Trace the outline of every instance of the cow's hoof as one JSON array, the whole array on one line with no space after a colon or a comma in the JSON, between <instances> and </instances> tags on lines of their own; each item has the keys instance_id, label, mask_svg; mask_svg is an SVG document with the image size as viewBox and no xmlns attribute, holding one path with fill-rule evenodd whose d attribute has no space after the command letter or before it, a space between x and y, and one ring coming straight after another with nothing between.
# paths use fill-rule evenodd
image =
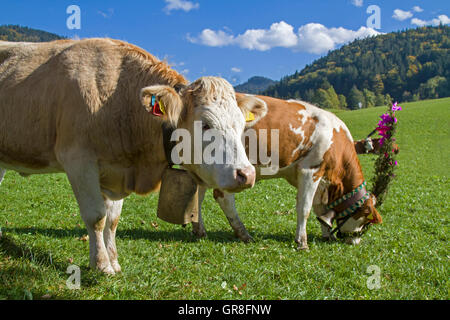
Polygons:
<instances>
[{"instance_id":1,"label":"cow's hoof","mask_svg":"<svg viewBox=\"0 0 450 320\"><path fill-rule=\"evenodd\" d=\"M207 236L206 230L205 229L203 225L203 224L192 222L192 233L195 237L200 238L206 238Z\"/></svg>"},{"instance_id":2,"label":"cow's hoof","mask_svg":"<svg viewBox=\"0 0 450 320\"><path fill-rule=\"evenodd\" d=\"M192 233L196 238L206 238L207 236L207 234L205 230L193 230Z\"/></svg>"},{"instance_id":3,"label":"cow's hoof","mask_svg":"<svg viewBox=\"0 0 450 320\"><path fill-rule=\"evenodd\" d=\"M297 250L300 251L307 251L309 250L309 246L308 246L307 242L298 240L296 241L297 245Z\"/></svg>"},{"instance_id":4,"label":"cow's hoof","mask_svg":"<svg viewBox=\"0 0 450 320\"><path fill-rule=\"evenodd\" d=\"M114 275L115 273L115 272L110 263L108 261L108 264L102 264L92 265L91 263L91 269L100 271L101 272L108 275Z\"/></svg>"},{"instance_id":5,"label":"cow's hoof","mask_svg":"<svg viewBox=\"0 0 450 320\"><path fill-rule=\"evenodd\" d=\"M246 243L250 243L254 242L254 240L252 236L247 232L241 233L235 232L235 236L241 240L242 242Z\"/></svg>"},{"instance_id":6,"label":"cow's hoof","mask_svg":"<svg viewBox=\"0 0 450 320\"><path fill-rule=\"evenodd\" d=\"M115 272L111 265L107 266L106 268L100 269L100 271L107 275L114 275L115 273Z\"/></svg>"},{"instance_id":7,"label":"cow's hoof","mask_svg":"<svg viewBox=\"0 0 450 320\"><path fill-rule=\"evenodd\" d=\"M111 266L115 273L120 273L121 271L121 267L117 261L116 262L112 262L111 265Z\"/></svg>"},{"instance_id":8,"label":"cow's hoof","mask_svg":"<svg viewBox=\"0 0 450 320\"><path fill-rule=\"evenodd\" d=\"M240 236L239 238L240 240L245 243L253 243L254 241L253 237L248 234L247 234L243 236Z\"/></svg>"}]
</instances>

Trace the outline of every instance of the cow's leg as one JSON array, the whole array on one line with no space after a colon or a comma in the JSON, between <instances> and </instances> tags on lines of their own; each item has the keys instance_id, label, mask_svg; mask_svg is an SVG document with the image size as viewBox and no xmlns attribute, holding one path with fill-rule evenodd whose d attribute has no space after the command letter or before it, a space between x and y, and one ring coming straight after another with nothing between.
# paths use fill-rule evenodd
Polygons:
<instances>
[{"instance_id":1,"label":"cow's leg","mask_svg":"<svg viewBox=\"0 0 450 320\"><path fill-rule=\"evenodd\" d=\"M0 168L0 186L2 182L6 173L6 170L2 168Z\"/></svg>"},{"instance_id":2,"label":"cow's leg","mask_svg":"<svg viewBox=\"0 0 450 320\"><path fill-rule=\"evenodd\" d=\"M118 256L115 239L117 226L119 221L123 203L123 200L113 201L105 198L104 202L106 210L106 222L104 232L103 230L104 241L109 258L111 266L115 272L120 272L121 268L118 262Z\"/></svg>"},{"instance_id":3,"label":"cow's leg","mask_svg":"<svg viewBox=\"0 0 450 320\"><path fill-rule=\"evenodd\" d=\"M315 193L319 184L320 180L314 181L314 173L318 170L312 169L300 169L298 175L298 181L299 183L298 188L296 208L297 212L297 227L296 232L295 241L298 245L298 249L303 250L308 249L306 228L307 220L309 216L311 209Z\"/></svg>"},{"instance_id":4,"label":"cow's leg","mask_svg":"<svg viewBox=\"0 0 450 320\"><path fill-rule=\"evenodd\" d=\"M79 206L82 218L86 226L89 237L90 266L103 272L109 274L114 274L114 270L111 265L104 241L103 231L107 220L105 204L100 188L98 167L95 160L80 157L75 151L62 156L63 166L70 182ZM81 150L78 154L82 154Z\"/></svg>"},{"instance_id":5,"label":"cow's leg","mask_svg":"<svg viewBox=\"0 0 450 320\"><path fill-rule=\"evenodd\" d=\"M198 222L192 222L192 231L194 235L200 238L206 237L207 236L202 217L201 213L201 209L202 203L204 199L207 188L199 186L198 195Z\"/></svg>"},{"instance_id":6,"label":"cow's leg","mask_svg":"<svg viewBox=\"0 0 450 320\"><path fill-rule=\"evenodd\" d=\"M235 234L238 238L244 242L250 242L254 240L250 235L241 221L238 215L235 205L235 199L234 195L226 192L222 192L215 189L214 196L215 200L216 200L221 208L224 212L230 224L233 229Z\"/></svg>"}]
</instances>

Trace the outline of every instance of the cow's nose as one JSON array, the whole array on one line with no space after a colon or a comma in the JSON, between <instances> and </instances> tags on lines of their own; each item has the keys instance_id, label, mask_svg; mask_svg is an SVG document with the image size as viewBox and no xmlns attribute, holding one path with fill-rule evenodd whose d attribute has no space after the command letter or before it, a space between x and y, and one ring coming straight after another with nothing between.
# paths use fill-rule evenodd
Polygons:
<instances>
[{"instance_id":1,"label":"cow's nose","mask_svg":"<svg viewBox=\"0 0 450 320\"><path fill-rule=\"evenodd\" d=\"M240 187L249 188L253 187L255 183L255 176L256 176L254 167L252 166L248 166L248 167L241 169L236 170L236 179Z\"/></svg>"}]
</instances>

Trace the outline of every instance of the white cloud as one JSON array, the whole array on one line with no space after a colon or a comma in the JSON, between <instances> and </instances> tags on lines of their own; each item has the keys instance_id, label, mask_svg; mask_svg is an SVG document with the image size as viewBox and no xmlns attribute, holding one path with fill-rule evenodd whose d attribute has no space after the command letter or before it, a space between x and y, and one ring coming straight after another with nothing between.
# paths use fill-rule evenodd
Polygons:
<instances>
[{"instance_id":1,"label":"white cloud","mask_svg":"<svg viewBox=\"0 0 450 320\"><path fill-rule=\"evenodd\" d=\"M239 73L243 71L241 69L236 67L232 67L231 70L232 72Z\"/></svg>"},{"instance_id":2,"label":"white cloud","mask_svg":"<svg viewBox=\"0 0 450 320\"><path fill-rule=\"evenodd\" d=\"M113 8L109 8L107 11L107 12L100 11L100 10L96 12L102 16L104 17L102 18L108 19L112 17L114 13L114 9Z\"/></svg>"},{"instance_id":3,"label":"white cloud","mask_svg":"<svg viewBox=\"0 0 450 320\"><path fill-rule=\"evenodd\" d=\"M235 41L239 44L241 48L245 48L250 50L254 50L265 51L270 49L274 47L283 47L288 48L296 45L298 41L297 37L292 26L283 21L272 24L269 30L263 29L252 29L248 30L243 34L236 37Z\"/></svg>"},{"instance_id":4,"label":"white cloud","mask_svg":"<svg viewBox=\"0 0 450 320\"><path fill-rule=\"evenodd\" d=\"M300 27L295 34L294 27L283 21L277 23L273 23L269 29L250 29L241 34L235 36L222 30L216 31L209 29L205 29L196 37L186 36L189 42L215 47L234 45L244 49L262 51L266 51L276 47L290 48L295 51L301 51L319 54L326 52L335 48L339 45L356 39L381 34L372 28L362 27L355 31L343 28L329 28L317 23L310 23Z\"/></svg>"},{"instance_id":5,"label":"white cloud","mask_svg":"<svg viewBox=\"0 0 450 320\"><path fill-rule=\"evenodd\" d=\"M352 3L354 6L361 7L363 6L363 0L352 0Z\"/></svg>"},{"instance_id":6,"label":"white cloud","mask_svg":"<svg viewBox=\"0 0 450 320\"><path fill-rule=\"evenodd\" d=\"M218 31L214 31L210 29L204 29L198 37L193 38L188 35L188 40L193 43L197 43L214 47L220 47L230 45L237 45L243 48L251 50L265 51L275 47L284 47L288 48L296 45L298 40L292 26L282 21L281 22L272 24L270 29L252 29L246 30L242 35L234 36L221 30Z\"/></svg>"},{"instance_id":7,"label":"white cloud","mask_svg":"<svg viewBox=\"0 0 450 320\"><path fill-rule=\"evenodd\" d=\"M413 18L411 21L411 24L416 25L420 27L427 25L427 21L422 20L417 18Z\"/></svg>"},{"instance_id":8,"label":"white cloud","mask_svg":"<svg viewBox=\"0 0 450 320\"><path fill-rule=\"evenodd\" d=\"M362 27L356 31L346 29L342 27L338 28L329 28L317 23L310 23L299 28L299 44L295 50L317 54L324 53L335 48L337 46L354 40L376 35L381 34L372 28Z\"/></svg>"},{"instance_id":9,"label":"white cloud","mask_svg":"<svg viewBox=\"0 0 450 320\"><path fill-rule=\"evenodd\" d=\"M412 8L414 12L423 12L424 11L421 7L417 6L415 6Z\"/></svg>"},{"instance_id":10,"label":"white cloud","mask_svg":"<svg viewBox=\"0 0 450 320\"><path fill-rule=\"evenodd\" d=\"M188 12L194 9L198 9L200 5L191 1L181 0L164 0L167 4L165 8L164 9L168 14L173 10L182 10L186 12Z\"/></svg>"},{"instance_id":11,"label":"white cloud","mask_svg":"<svg viewBox=\"0 0 450 320\"><path fill-rule=\"evenodd\" d=\"M417 18L413 18L411 21L411 24L421 27L428 25L439 26L437 25L443 24L445 25L450 24L450 18L446 15L439 15L438 17L428 21L422 20Z\"/></svg>"},{"instance_id":12,"label":"white cloud","mask_svg":"<svg viewBox=\"0 0 450 320\"><path fill-rule=\"evenodd\" d=\"M400 9L395 9L394 11L394 15L392 17L397 20L402 21L406 20L407 19L412 17L414 15L409 11L404 11Z\"/></svg>"},{"instance_id":13,"label":"white cloud","mask_svg":"<svg viewBox=\"0 0 450 320\"><path fill-rule=\"evenodd\" d=\"M188 33L187 38L189 42L195 43L213 47L220 47L229 45L234 42L234 37L228 34L223 31L216 31L209 29L204 29L198 37L191 37Z\"/></svg>"}]
</instances>

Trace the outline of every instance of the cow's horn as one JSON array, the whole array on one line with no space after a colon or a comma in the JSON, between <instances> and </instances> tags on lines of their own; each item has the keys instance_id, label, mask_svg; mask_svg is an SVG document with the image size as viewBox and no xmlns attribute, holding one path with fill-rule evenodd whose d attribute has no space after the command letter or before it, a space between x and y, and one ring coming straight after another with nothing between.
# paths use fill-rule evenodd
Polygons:
<instances>
[{"instance_id":1,"label":"cow's horn","mask_svg":"<svg viewBox=\"0 0 450 320\"><path fill-rule=\"evenodd\" d=\"M317 217L320 223L330 228L332 228L332 224L336 214L335 215L335 211L331 210L328 211L328 212L322 215Z\"/></svg>"}]
</instances>

